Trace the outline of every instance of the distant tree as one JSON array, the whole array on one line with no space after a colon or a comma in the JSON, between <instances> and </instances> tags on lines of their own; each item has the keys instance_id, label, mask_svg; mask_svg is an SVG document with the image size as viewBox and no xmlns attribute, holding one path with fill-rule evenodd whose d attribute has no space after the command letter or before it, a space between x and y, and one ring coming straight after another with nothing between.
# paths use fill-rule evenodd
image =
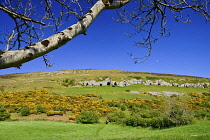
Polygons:
<instances>
[{"instance_id":1,"label":"distant tree","mask_svg":"<svg viewBox=\"0 0 210 140\"><path fill-rule=\"evenodd\" d=\"M38 0L0 0L0 11L1 17L8 16L8 19L1 19L1 25L5 25L0 28L0 34L1 38L0 43L6 46L0 50L0 69L12 67L19 67L24 63L32 60L41 56L43 56L46 65L50 66L46 54L62 46L80 34L86 35L86 30L90 25L103 10L108 10L119 9L117 12L119 16L118 22L123 23L130 23L134 28L134 32L130 36L140 35L139 41L135 42L135 47L142 47L148 49L148 54L139 58L134 57L133 54L129 54L135 61L140 59L140 63L144 61L150 56L152 48L152 43L156 42L160 37L169 35L169 31L166 27L167 16L172 15L177 22L190 23L189 13L194 12L204 17L208 22L210 19L210 14L208 10L210 8L209 4L209 0ZM62 31L59 28L63 25L68 23L69 19L74 22L79 21ZM50 30L54 31L53 35L43 40L44 33L49 32ZM159 31L153 29L159 26ZM160 36L156 36L158 32Z\"/></svg>"}]
</instances>

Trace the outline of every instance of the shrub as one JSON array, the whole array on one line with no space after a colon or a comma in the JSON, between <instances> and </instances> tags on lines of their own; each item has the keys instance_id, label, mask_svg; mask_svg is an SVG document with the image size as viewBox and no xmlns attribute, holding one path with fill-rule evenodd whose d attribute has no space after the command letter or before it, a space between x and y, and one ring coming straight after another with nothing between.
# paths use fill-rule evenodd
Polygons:
<instances>
[{"instance_id":1,"label":"shrub","mask_svg":"<svg viewBox=\"0 0 210 140\"><path fill-rule=\"evenodd\" d=\"M142 118L138 116L132 116L130 117L125 120L125 124L128 126L132 126L135 127L139 126L143 127L147 127L151 126L152 118Z\"/></svg>"},{"instance_id":2,"label":"shrub","mask_svg":"<svg viewBox=\"0 0 210 140\"><path fill-rule=\"evenodd\" d=\"M20 110L20 112L22 116L26 116L30 115L30 108L27 106L22 106Z\"/></svg>"},{"instance_id":3,"label":"shrub","mask_svg":"<svg viewBox=\"0 0 210 140\"><path fill-rule=\"evenodd\" d=\"M125 124L128 126L132 126L135 127L139 126L139 120L137 116L132 116L128 118L125 120Z\"/></svg>"},{"instance_id":4,"label":"shrub","mask_svg":"<svg viewBox=\"0 0 210 140\"><path fill-rule=\"evenodd\" d=\"M150 125L151 123L151 127L155 128L159 128L160 129L165 127L165 121L164 123L165 120L161 117L154 117L151 121Z\"/></svg>"},{"instance_id":5,"label":"shrub","mask_svg":"<svg viewBox=\"0 0 210 140\"><path fill-rule=\"evenodd\" d=\"M164 113L162 120L164 123L163 128L172 127L183 125L191 124L193 122L194 114L192 110L188 107L188 105L175 100L170 100L170 99L166 101L165 109L164 107L163 110L163 115Z\"/></svg>"},{"instance_id":6,"label":"shrub","mask_svg":"<svg viewBox=\"0 0 210 140\"><path fill-rule=\"evenodd\" d=\"M24 96L25 98L29 97L29 94L25 94Z\"/></svg>"},{"instance_id":7,"label":"shrub","mask_svg":"<svg viewBox=\"0 0 210 140\"><path fill-rule=\"evenodd\" d=\"M7 111L4 106L4 105L0 103L0 121L3 121L9 119L11 115L10 115L9 111L8 113Z\"/></svg>"},{"instance_id":8,"label":"shrub","mask_svg":"<svg viewBox=\"0 0 210 140\"><path fill-rule=\"evenodd\" d=\"M126 107L123 103L120 107L121 110L124 111L126 110Z\"/></svg>"},{"instance_id":9,"label":"shrub","mask_svg":"<svg viewBox=\"0 0 210 140\"><path fill-rule=\"evenodd\" d=\"M161 116L162 113L160 111L154 110L142 110L137 114L139 115L143 118L150 118L157 117Z\"/></svg>"},{"instance_id":10,"label":"shrub","mask_svg":"<svg viewBox=\"0 0 210 140\"><path fill-rule=\"evenodd\" d=\"M193 115L194 115L187 105L178 101L170 99L168 99L165 106L162 110L162 112L161 112L157 110L149 110L143 109L145 110L139 110L139 112L132 112L131 116L126 118L125 123L126 125L135 127L137 126L146 127L161 128L159 129L173 127L183 125L191 124L193 121Z\"/></svg>"},{"instance_id":11,"label":"shrub","mask_svg":"<svg viewBox=\"0 0 210 140\"><path fill-rule=\"evenodd\" d=\"M205 96L210 96L210 93L201 93Z\"/></svg>"},{"instance_id":12,"label":"shrub","mask_svg":"<svg viewBox=\"0 0 210 140\"><path fill-rule=\"evenodd\" d=\"M36 111L39 113L45 113L46 111L44 110L47 110L43 107L41 106L43 105L37 105Z\"/></svg>"},{"instance_id":13,"label":"shrub","mask_svg":"<svg viewBox=\"0 0 210 140\"><path fill-rule=\"evenodd\" d=\"M63 107L59 106L56 106L54 109L54 111L64 111Z\"/></svg>"},{"instance_id":14,"label":"shrub","mask_svg":"<svg viewBox=\"0 0 210 140\"><path fill-rule=\"evenodd\" d=\"M132 106L131 110L133 114L138 113L140 110L141 109L135 106Z\"/></svg>"},{"instance_id":15,"label":"shrub","mask_svg":"<svg viewBox=\"0 0 210 140\"><path fill-rule=\"evenodd\" d=\"M11 113L18 113L20 109L18 108L20 107L15 106L10 108L7 110Z\"/></svg>"},{"instance_id":16,"label":"shrub","mask_svg":"<svg viewBox=\"0 0 210 140\"><path fill-rule=\"evenodd\" d=\"M150 127L151 125L152 119L154 118L143 118L139 117L138 120L138 126L145 127Z\"/></svg>"},{"instance_id":17,"label":"shrub","mask_svg":"<svg viewBox=\"0 0 210 140\"><path fill-rule=\"evenodd\" d=\"M89 124L98 123L99 119L99 115L96 113L92 111L82 111L81 114L76 117L76 122L78 123Z\"/></svg>"},{"instance_id":18,"label":"shrub","mask_svg":"<svg viewBox=\"0 0 210 140\"><path fill-rule=\"evenodd\" d=\"M109 101L111 102L107 102L108 106L113 107L118 107L118 103L117 103L113 101Z\"/></svg>"},{"instance_id":19,"label":"shrub","mask_svg":"<svg viewBox=\"0 0 210 140\"><path fill-rule=\"evenodd\" d=\"M68 87L70 84L71 86L75 85L76 81L75 79L67 79L63 80L63 81L62 85L66 87Z\"/></svg>"},{"instance_id":20,"label":"shrub","mask_svg":"<svg viewBox=\"0 0 210 140\"><path fill-rule=\"evenodd\" d=\"M208 111L200 110L196 110L194 111L195 113L195 117L199 119L205 119L209 117L210 115L209 116L210 113L206 112Z\"/></svg>"},{"instance_id":21,"label":"shrub","mask_svg":"<svg viewBox=\"0 0 210 140\"><path fill-rule=\"evenodd\" d=\"M117 111L115 112L114 112L110 114L108 114L107 118L109 122L114 122L118 124L124 124L124 121L126 117L126 114L122 111Z\"/></svg>"},{"instance_id":22,"label":"shrub","mask_svg":"<svg viewBox=\"0 0 210 140\"><path fill-rule=\"evenodd\" d=\"M143 102L140 106L140 108L145 109L150 109L151 107L147 105L144 103Z\"/></svg>"}]
</instances>

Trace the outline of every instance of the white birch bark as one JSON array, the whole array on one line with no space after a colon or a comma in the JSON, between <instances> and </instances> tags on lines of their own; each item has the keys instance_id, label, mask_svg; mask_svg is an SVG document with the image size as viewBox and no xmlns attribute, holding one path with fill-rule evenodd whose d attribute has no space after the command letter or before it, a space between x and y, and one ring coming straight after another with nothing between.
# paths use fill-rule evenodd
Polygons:
<instances>
[{"instance_id":1,"label":"white birch bark","mask_svg":"<svg viewBox=\"0 0 210 140\"><path fill-rule=\"evenodd\" d=\"M128 2L132 0L125 0L117 1L113 2L110 6L105 6L102 0L100 0L86 13L88 14L84 15L82 19L75 24L62 31L51 36L45 39L30 46L25 47L17 50L7 51L4 52L0 50L0 69L3 69L13 67L20 67L23 63L27 62L44 55L64 45L71 40L77 36L81 34L86 34L87 29L96 18L103 10L110 9L116 9L121 7L128 3Z\"/></svg>"}]
</instances>

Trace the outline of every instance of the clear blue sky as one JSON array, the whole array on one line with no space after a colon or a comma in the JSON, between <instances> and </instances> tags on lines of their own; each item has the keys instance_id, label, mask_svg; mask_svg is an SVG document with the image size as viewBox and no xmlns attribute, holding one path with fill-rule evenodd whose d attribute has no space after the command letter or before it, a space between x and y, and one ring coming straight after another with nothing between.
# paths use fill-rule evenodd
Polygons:
<instances>
[{"instance_id":1,"label":"clear blue sky","mask_svg":"<svg viewBox=\"0 0 210 140\"><path fill-rule=\"evenodd\" d=\"M170 28L171 33L171 37L162 37L157 43L153 44L153 49L152 54L146 62L139 64L134 64L134 61L126 53L135 52L135 54L140 54L143 49L137 49L132 47L133 43L133 40L123 33L131 29L130 24L119 24L111 18L116 15L115 9L111 11L103 11L87 31L87 35L81 35L75 38L64 46L52 52L48 55L54 65L50 68L46 68L42 58L37 59L24 64L21 69L11 68L0 70L0 75L6 74L47 71L81 69L106 69L121 70L143 72L149 72L173 74L196 76L210 78L210 23L206 23L202 17L195 15L191 17L192 23L187 24L177 23L169 20L166 26ZM50 34L45 34L47 38ZM0 46L1 49L4 46Z\"/></svg>"}]
</instances>

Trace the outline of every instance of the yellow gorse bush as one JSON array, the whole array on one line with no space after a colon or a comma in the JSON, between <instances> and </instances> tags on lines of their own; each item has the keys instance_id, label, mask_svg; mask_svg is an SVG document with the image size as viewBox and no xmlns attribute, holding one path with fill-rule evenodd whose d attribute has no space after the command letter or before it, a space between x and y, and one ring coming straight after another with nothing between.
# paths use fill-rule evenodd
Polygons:
<instances>
[{"instance_id":1,"label":"yellow gorse bush","mask_svg":"<svg viewBox=\"0 0 210 140\"><path fill-rule=\"evenodd\" d=\"M66 111L70 111L74 117L72 118L74 118L83 111L91 111L89 110L96 112L100 116L102 116L110 112L114 112L117 108L113 107L111 107L107 104L108 100L106 101L99 101L96 95L92 94L84 95L75 95L77 96L70 95L66 96L55 94L51 95L45 90L32 90L30 91L10 91L6 93L1 93L0 96L0 102L4 103L7 108L10 112L18 112L18 111L21 107L22 106L28 106L30 109L30 113L38 113L36 110L37 106L40 105L44 108L46 109L46 114L50 116L53 115L61 115L65 113Z\"/></svg>"},{"instance_id":2,"label":"yellow gorse bush","mask_svg":"<svg viewBox=\"0 0 210 140\"><path fill-rule=\"evenodd\" d=\"M184 101L186 103L191 106L192 109L195 110L206 110L210 112L210 96L203 96L205 97L196 96L196 98L192 98Z\"/></svg>"},{"instance_id":3,"label":"yellow gorse bush","mask_svg":"<svg viewBox=\"0 0 210 140\"><path fill-rule=\"evenodd\" d=\"M124 107L131 108L135 107L148 109L153 110L160 110L165 107L165 99L156 98L151 100L142 99L138 97L134 99L128 99L117 101L104 99L100 99L100 97L96 95L91 93L83 95L70 95L66 96L55 93L50 94L45 90L31 90L29 91L10 91L6 93L0 93L0 103L3 103L8 111L11 113L15 112L19 113L21 107L26 106L30 108L30 113L33 114L41 113L37 109L38 106L44 109L46 114L50 116L53 115L64 115L67 111L69 115L69 119L74 120L77 116L81 114L82 111L92 111L96 112L100 116L104 116L111 112L117 111L123 105ZM186 103L194 110L205 110L210 112L210 96L202 96L197 94L191 93L191 99L185 100L179 103L178 106L182 107Z\"/></svg>"}]
</instances>

